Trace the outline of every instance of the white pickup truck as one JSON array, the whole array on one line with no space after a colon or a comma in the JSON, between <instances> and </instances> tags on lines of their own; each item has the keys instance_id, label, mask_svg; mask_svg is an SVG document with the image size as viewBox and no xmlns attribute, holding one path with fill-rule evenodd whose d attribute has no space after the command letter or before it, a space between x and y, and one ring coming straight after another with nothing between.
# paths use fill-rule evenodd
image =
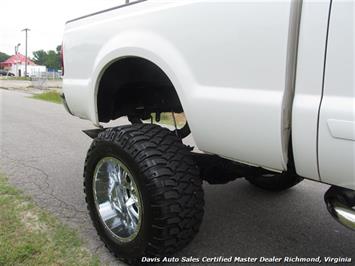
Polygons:
<instances>
[{"instance_id":1,"label":"white pickup truck","mask_svg":"<svg viewBox=\"0 0 355 266\"><path fill-rule=\"evenodd\" d=\"M67 22L63 40L64 102L68 111L75 116L92 121L99 129L86 131L94 140L88 152L84 173L84 183L87 203L95 227L108 248L117 256L133 261L143 257L157 257L170 254L186 246L197 232L202 220L204 203L202 185L203 178L211 183L222 183L244 176L250 183L267 190L278 191L290 188L305 178L332 185L325 197L328 210L339 221L350 228L355 229L355 96L354 77L355 1L327 0L242 1L236 0L147 0L116 7L75 19ZM170 130L146 121L154 115L157 121L162 113L185 113L187 121L183 127ZM106 129L101 124L126 116L132 124ZM183 144L181 140L192 133L198 152Z\"/></svg>"}]
</instances>

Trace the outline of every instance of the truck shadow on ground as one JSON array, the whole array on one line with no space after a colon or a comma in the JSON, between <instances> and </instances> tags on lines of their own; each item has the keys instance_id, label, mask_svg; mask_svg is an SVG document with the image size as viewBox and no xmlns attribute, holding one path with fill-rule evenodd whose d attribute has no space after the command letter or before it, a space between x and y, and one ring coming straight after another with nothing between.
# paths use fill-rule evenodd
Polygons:
<instances>
[{"instance_id":1,"label":"truck shadow on ground","mask_svg":"<svg viewBox=\"0 0 355 266\"><path fill-rule=\"evenodd\" d=\"M352 258L355 245L355 234L340 225L330 217L323 201L323 196L328 186L305 180L295 187L283 192L275 193L264 191L253 186L243 179L224 185L204 185L206 206L204 220L199 233L192 243L186 248L174 256L178 257L189 256L201 258L205 256L211 257L216 256L267 257L278 256L283 257L288 256L311 257L323 256L344 257Z\"/></svg>"}]
</instances>

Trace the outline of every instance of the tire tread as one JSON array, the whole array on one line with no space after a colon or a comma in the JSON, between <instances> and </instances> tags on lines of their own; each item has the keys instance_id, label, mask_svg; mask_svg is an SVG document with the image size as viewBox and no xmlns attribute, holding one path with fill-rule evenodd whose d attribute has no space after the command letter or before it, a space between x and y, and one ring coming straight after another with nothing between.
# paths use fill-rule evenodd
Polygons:
<instances>
[{"instance_id":1,"label":"tire tread","mask_svg":"<svg viewBox=\"0 0 355 266\"><path fill-rule=\"evenodd\" d=\"M111 143L125 150L134 160L145 179L145 185L151 197L150 209L154 212L151 229L153 233L145 251L141 256L163 256L171 254L185 247L197 233L204 214L203 209L204 205L202 185L202 181L199 175L199 171L190 154L189 150L174 133L169 130L156 125L144 124L134 124L134 125L111 128L101 132L91 145L86 158L84 170L84 191L86 195L86 200L91 218L95 219L95 212L89 202L86 191L91 189L87 170L89 159L95 151L96 147L102 143ZM100 237L112 253L116 256L120 256L115 248L108 244L101 230L97 230ZM93 226L98 227L95 221Z\"/></svg>"}]
</instances>

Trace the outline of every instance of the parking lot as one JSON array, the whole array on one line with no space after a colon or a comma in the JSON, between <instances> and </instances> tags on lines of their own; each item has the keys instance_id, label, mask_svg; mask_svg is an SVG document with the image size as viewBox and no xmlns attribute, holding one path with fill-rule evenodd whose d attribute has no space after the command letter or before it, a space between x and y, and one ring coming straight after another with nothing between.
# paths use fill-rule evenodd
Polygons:
<instances>
[{"instance_id":1,"label":"parking lot","mask_svg":"<svg viewBox=\"0 0 355 266\"><path fill-rule=\"evenodd\" d=\"M243 178L225 185L204 185L206 206L204 220L199 234L189 246L175 256L178 257L195 257L199 258L216 256L233 257L309 257L345 257L354 258L355 234L335 222L329 215L323 201L323 196L328 186L309 181L305 181L292 189L281 193L266 192L249 185ZM80 131L94 127L89 122L75 118L66 113L61 105L29 99L27 94L21 92L0 90L0 158L1 168L9 178L11 183L22 189L42 207L54 214L70 226L79 230L92 252L98 254L104 262L115 265L119 262L109 254L96 235L87 214L82 185L83 162L91 140Z\"/></svg>"}]
</instances>

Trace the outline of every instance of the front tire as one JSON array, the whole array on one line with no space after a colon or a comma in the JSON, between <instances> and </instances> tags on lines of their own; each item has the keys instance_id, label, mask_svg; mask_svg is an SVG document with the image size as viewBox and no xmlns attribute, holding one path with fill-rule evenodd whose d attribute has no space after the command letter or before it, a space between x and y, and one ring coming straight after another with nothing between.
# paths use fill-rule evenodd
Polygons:
<instances>
[{"instance_id":1,"label":"front tire","mask_svg":"<svg viewBox=\"0 0 355 266\"><path fill-rule=\"evenodd\" d=\"M168 130L155 125L143 124L130 125L109 129L99 134L92 144L87 155L84 172L84 189L90 215L98 234L109 250L115 255L120 258L133 263L139 261L142 256L159 257L171 254L185 247L197 233L202 220L204 202L203 198L202 181L199 176L199 172L188 150L176 136Z\"/></svg>"}]
</instances>

